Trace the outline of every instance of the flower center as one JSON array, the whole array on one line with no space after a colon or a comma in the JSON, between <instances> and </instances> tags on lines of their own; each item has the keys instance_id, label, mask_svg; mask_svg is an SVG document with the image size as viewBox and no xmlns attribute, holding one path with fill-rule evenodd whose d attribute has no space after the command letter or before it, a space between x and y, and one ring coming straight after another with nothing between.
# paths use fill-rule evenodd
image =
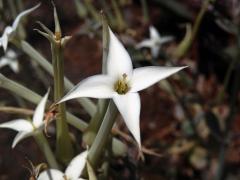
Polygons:
<instances>
[{"instance_id":1,"label":"flower center","mask_svg":"<svg viewBox=\"0 0 240 180\"><path fill-rule=\"evenodd\" d=\"M117 93L123 95L121 94L126 94L130 89L130 88L127 81L127 75L124 73L120 79L114 84L114 89Z\"/></svg>"}]
</instances>

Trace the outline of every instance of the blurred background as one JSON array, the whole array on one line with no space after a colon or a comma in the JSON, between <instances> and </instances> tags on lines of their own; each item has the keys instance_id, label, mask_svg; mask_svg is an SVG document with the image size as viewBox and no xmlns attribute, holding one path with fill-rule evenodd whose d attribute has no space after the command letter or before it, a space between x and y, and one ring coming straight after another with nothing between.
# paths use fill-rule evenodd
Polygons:
<instances>
[{"instance_id":1,"label":"blurred background","mask_svg":"<svg viewBox=\"0 0 240 180\"><path fill-rule=\"evenodd\" d=\"M144 155L144 160L137 160L137 147L127 137L119 135L118 137L128 144L128 156L111 160L110 169L111 179L182 180L213 180L235 180L240 179L240 122L239 105L240 71L239 60L240 54L240 0L103 0L99 1L83 0L55 0L63 34L72 36L64 51L65 75L75 84L87 77L101 72L102 46L102 32L99 12L102 10L108 19L109 24L127 49L131 56L135 67L154 65L159 66L189 66L185 70L141 92L141 126L142 144L148 150ZM49 42L32 29L40 27L35 21L40 21L54 31L53 10L51 1L45 0L40 1L14 0L0 0L0 31L2 32L7 25L11 24L18 13L41 2L41 6L24 20L19 32L29 43L51 62L51 54ZM15 149L11 149L12 140L16 133L10 130L0 129L0 180L26 179L30 177L28 160L32 161L34 165L44 162L44 158L33 139L29 138L18 144ZM19 67L15 70L8 65L0 66L0 70L5 76L22 84L40 94L44 94L49 86L53 85L52 77L25 53L11 42L8 48L15 52L15 60ZM3 107L21 107L33 110L35 106L1 87L0 92L0 122L23 117L24 115L4 112ZM160 47L157 55L153 55L150 48L146 47L137 48L138 43L150 38L149 27L154 26L161 37L171 36L173 40L155 45ZM87 122L90 118L81 106L71 101L68 105L68 109ZM117 128L125 134L129 133L122 121L118 121ZM72 127L71 131L77 135L77 143L81 146L81 134ZM1 57L6 56L1 48ZM55 137L51 136L49 140L53 142Z\"/></svg>"}]
</instances>

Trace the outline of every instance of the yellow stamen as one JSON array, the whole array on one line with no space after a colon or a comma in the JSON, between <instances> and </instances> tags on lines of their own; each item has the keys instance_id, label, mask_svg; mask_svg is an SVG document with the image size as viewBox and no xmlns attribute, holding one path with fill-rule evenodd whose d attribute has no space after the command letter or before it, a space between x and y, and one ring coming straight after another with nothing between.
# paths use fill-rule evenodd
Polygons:
<instances>
[{"instance_id":1,"label":"yellow stamen","mask_svg":"<svg viewBox=\"0 0 240 180\"><path fill-rule=\"evenodd\" d=\"M122 78L121 78L114 84L114 88L117 93L123 95L121 94L126 94L129 90L130 88L127 81L127 74L124 73L122 76Z\"/></svg>"}]
</instances>

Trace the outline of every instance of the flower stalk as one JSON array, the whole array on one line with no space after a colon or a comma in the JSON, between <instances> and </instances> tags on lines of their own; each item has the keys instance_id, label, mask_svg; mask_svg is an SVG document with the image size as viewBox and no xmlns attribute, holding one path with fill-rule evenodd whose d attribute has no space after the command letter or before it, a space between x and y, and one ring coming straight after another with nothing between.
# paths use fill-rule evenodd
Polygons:
<instances>
[{"instance_id":1,"label":"flower stalk","mask_svg":"<svg viewBox=\"0 0 240 180\"><path fill-rule=\"evenodd\" d=\"M54 155L51 149L47 140L43 134L44 133L40 132L34 135L34 137L42 152L43 152L46 159L51 168L53 168L57 169L58 167L58 165Z\"/></svg>"},{"instance_id":2,"label":"flower stalk","mask_svg":"<svg viewBox=\"0 0 240 180\"><path fill-rule=\"evenodd\" d=\"M86 131L83 136L84 141L87 145L91 145L94 140L99 129L101 125L108 106L109 100L101 99L98 100L97 111L90 121L89 125ZM103 48L102 61L102 73L105 74L107 73L106 66L107 68L107 57L109 46L109 34L107 20L104 14L101 14L102 20L102 31L103 39L102 44Z\"/></svg>"},{"instance_id":3,"label":"flower stalk","mask_svg":"<svg viewBox=\"0 0 240 180\"><path fill-rule=\"evenodd\" d=\"M36 104L41 100L41 96L38 94L29 89L14 81L8 78L1 74L0 75L0 87L10 91L11 92L35 104Z\"/></svg>"},{"instance_id":4,"label":"flower stalk","mask_svg":"<svg viewBox=\"0 0 240 180\"><path fill-rule=\"evenodd\" d=\"M194 23L193 28L189 37L190 38L186 38L184 43L186 44L183 47L182 45L177 48L175 54L174 53L174 58L178 58L177 59L182 57L187 53L196 37L203 18L208 9L210 3L215 1L210 0L207 0L203 1L203 4L198 14ZM189 27L187 27L187 34L189 34ZM188 37L187 35L186 37Z\"/></svg>"},{"instance_id":5,"label":"flower stalk","mask_svg":"<svg viewBox=\"0 0 240 180\"><path fill-rule=\"evenodd\" d=\"M39 22L39 24L45 32L35 29L43 36L48 39L51 45L52 59L53 70L54 84L54 101L56 102L63 96L64 92L64 73L63 50L66 43L70 38L69 36L64 37L62 38L61 30L56 10L56 9L53 3L54 9L55 32L56 33L54 33L46 27L46 26ZM68 131L68 127L66 119L66 115L65 104L61 104L56 107L57 114L56 117L57 136L56 139L56 154L58 159L63 163L67 163L72 159L73 155L73 148L70 140L70 136Z\"/></svg>"},{"instance_id":6,"label":"flower stalk","mask_svg":"<svg viewBox=\"0 0 240 180\"><path fill-rule=\"evenodd\" d=\"M60 27L57 15L56 8L54 7L55 32L55 33L51 42L52 60L54 75L54 100L55 102L59 100L64 94L64 71L63 52L64 45L63 43L65 39L62 39L62 36ZM66 112L65 103L57 105L57 110L56 123L57 131L56 154L59 160L64 163L67 163L72 159L73 155L73 148L70 139L67 122L66 119Z\"/></svg>"},{"instance_id":7,"label":"flower stalk","mask_svg":"<svg viewBox=\"0 0 240 180\"><path fill-rule=\"evenodd\" d=\"M100 19L100 17L97 11L93 5L92 3L94 3L90 0L84 0L84 3L86 8L95 21L98 22Z\"/></svg>"},{"instance_id":8,"label":"flower stalk","mask_svg":"<svg viewBox=\"0 0 240 180\"><path fill-rule=\"evenodd\" d=\"M7 106L0 106L0 112L2 112L12 114L21 114L26 115L28 116L33 114L33 111L29 109L15 107Z\"/></svg>"},{"instance_id":9,"label":"flower stalk","mask_svg":"<svg viewBox=\"0 0 240 180\"><path fill-rule=\"evenodd\" d=\"M149 21L149 17L148 8L146 0L141 0L141 3L143 15L143 19L145 23L148 23Z\"/></svg>"},{"instance_id":10,"label":"flower stalk","mask_svg":"<svg viewBox=\"0 0 240 180\"><path fill-rule=\"evenodd\" d=\"M88 126L83 136L83 139L84 143L90 146L93 142L100 127L102 123L107 107L108 101L106 100L99 100L98 102L97 111L93 117L92 117Z\"/></svg>"},{"instance_id":11,"label":"flower stalk","mask_svg":"<svg viewBox=\"0 0 240 180\"><path fill-rule=\"evenodd\" d=\"M107 110L102 123L99 130L97 135L89 151L88 158L89 161L93 168L95 169L97 166L102 153L106 146L109 139L109 135L113 126L114 125L117 114L117 109L113 101L111 99L110 101Z\"/></svg>"},{"instance_id":12,"label":"flower stalk","mask_svg":"<svg viewBox=\"0 0 240 180\"><path fill-rule=\"evenodd\" d=\"M126 27L126 24L124 20L118 5L116 0L111 0L113 9L116 17L117 27L119 31L123 31Z\"/></svg>"}]
</instances>

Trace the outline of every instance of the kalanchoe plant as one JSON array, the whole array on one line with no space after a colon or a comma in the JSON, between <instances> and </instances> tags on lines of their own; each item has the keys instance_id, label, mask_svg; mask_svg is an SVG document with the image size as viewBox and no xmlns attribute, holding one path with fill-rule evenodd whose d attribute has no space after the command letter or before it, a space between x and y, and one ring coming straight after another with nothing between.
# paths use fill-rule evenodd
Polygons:
<instances>
[{"instance_id":1,"label":"kalanchoe plant","mask_svg":"<svg viewBox=\"0 0 240 180\"><path fill-rule=\"evenodd\" d=\"M140 98L137 92L144 89L165 78L175 73L184 68L185 67L163 67L151 66L134 69L133 68L131 59L128 53L121 43L109 28L110 41L109 44L109 51L107 59L107 74L96 75L89 77L82 81L78 84L66 95L57 103L60 103L72 99L81 97L104 98L112 98L123 118L127 126L138 143L139 147L141 147L140 132L139 122L140 110Z\"/></svg>"},{"instance_id":2,"label":"kalanchoe plant","mask_svg":"<svg viewBox=\"0 0 240 180\"><path fill-rule=\"evenodd\" d=\"M42 99L36 108L33 116L33 120L31 121L24 119L20 119L14 120L0 124L0 128L7 128L12 129L18 131L18 133L14 139L12 144L12 148L14 148L17 144L18 142L27 137L31 136L40 131L41 131L44 125L44 120L43 122L44 116L44 112L46 104L48 98L49 90Z\"/></svg>"},{"instance_id":3,"label":"kalanchoe plant","mask_svg":"<svg viewBox=\"0 0 240 180\"><path fill-rule=\"evenodd\" d=\"M154 58L156 58L158 55L162 45L165 43L169 42L169 41L173 40L173 36L164 36L162 37L159 33L155 27L151 26L150 27L149 29L150 33L150 39L146 39L136 45L136 47L137 49L144 48L144 47L149 48L151 49L151 53Z\"/></svg>"},{"instance_id":4,"label":"kalanchoe plant","mask_svg":"<svg viewBox=\"0 0 240 180\"><path fill-rule=\"evenodd\" d=\"M0 68L4 67L5 66L9 66L13 72L18 73L19 71L19 63L17 59L17 55L16 52L11 49L10 49L6 51L5 55L0 58Z\"/></svg>"},{"instance_id":5,"label":"kalanchoe plant","mask_svg":"<svg viewBox=\"0 0 240 180\"><path fill-rule=\"evenodd\" d=\"M27 15L32 12L40 6L40 4L37 4L37 5L29 9L22 12L17 16L12 25L13 26L7 26L4 30L3 35L2 33L2 37L0 37L0 46L2 46L5 52L7 50L8 42L15 34L18 26L23 17Z\"/></svg>"},{"instance_id":6,"label":"kalanchoe plant","mask_svg":"<svg viewBox=\"0 0 240 180\"><path fill-rule=\"evenodd\" d=\"M65 173L62 172L56 169L51 169L44 171L39 175L38 180L75 180L82 180L82 178L79 178L85 166L86 162L87 155L87 151L84 151L72 159L65 171Z\"/></svg>"}]
</instances>

